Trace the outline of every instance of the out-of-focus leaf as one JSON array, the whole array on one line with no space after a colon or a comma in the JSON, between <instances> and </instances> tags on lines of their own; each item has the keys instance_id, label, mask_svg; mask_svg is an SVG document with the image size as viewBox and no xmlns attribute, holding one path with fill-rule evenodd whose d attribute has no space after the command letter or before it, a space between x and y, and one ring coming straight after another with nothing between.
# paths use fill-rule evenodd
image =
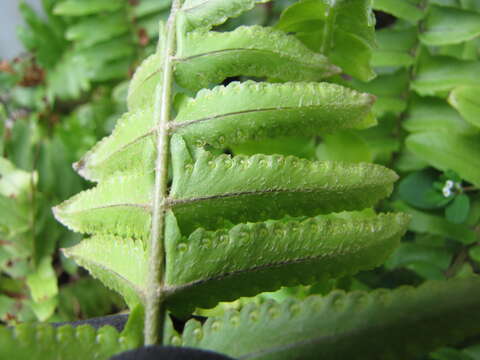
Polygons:
<instances>
[{"instance_id":1,"label":"out-of-focus leaf","mask_svg":"<svg viewBox=\"0 0 480 360\"><path fill-rule=\"evenodd\" d=\"M411 53L411 49L415 46L416 40L416 29L413 27L402 29L396 29L386 28L376 32L378 47L373 54L372 65L376 67L395 67L400 66L404 67L412 65L414 62L414 58Z\"/></svg>"},{"instance_id":2,"label":"out-of-focus leaf","mask_svg":"<svg viewBox=\"0 0 480 360\"><path fill-rule=\"evenodd\" d=\"M480 13L465 10L454 7L446 7L431 5L428 15L424 22L424 30L419 37L421 41L427 45L432 46L455 44L472 39L480 35Z\"/></svg>"},{"instance_id":3,"label":"out-of-focus leaf","mask_svg":"<svg viewBox=\"0 0 480 360\"><path fill-rule=\"evenodd\" d=\"M36 270L28 275L27 280L27 284L30 290L33 301L32 308L39 320L44 321L48 319L54 312L57 304L57 295L58 291L56 275L51 263L52 259L49 257L44 257L40 262Z\"/></svg>"},{"instance_id":4,"label":"out-of-focus leaf","mask_svg":"<svg viewBox=\"0 0 480 360\"><path fill-rule=\"evenodd\" d=\"M426 170L424 171L414 172L403 178L398 186L398 193L401 199L410 205L420 209L434 209L442 207L452 199L446 198L439 193L434 191L433 185L437 178L431 171Z\"/></svg>"},{"instance_id":5,"label":"out-of-focus leaf","mask_svg":"<svg viewBox=\"0 0 480 360\"><path fill-rule=\"evenodd\" d=\"M421 8L419 8L420 0L374 0L374 8L391 14L399 18L407 21L412 23L416 23L423 18L424 14Z\"/></svg>"},{"instance_id":6,"label":"out-of-focus leaf","mask_svg":"<svg viewBox=\"0 0 480 360\"><path fill-rule=\"evenodd\" d=\"M325 135L322 138L322 143L317 147L317 151L316 153L318 160L324 161L328 160L343 161L354 163L365 162L371 162L373 157L368 144L362 138L352 131L340 131L333 134Z\"/></svg>"},{"instance_id":7,"label":"out-of-focus leaf","mask_svg":"<svg viewBox=\"0 0 480 360\"><path fill-rule=\"evenodd\" d=\"M442 348L429 355L430 359L433 360L475 360L475 359L460 350L452 348Z\"/></svg>"},{"instance_id":8,"label":"out-of-focus leaf","mask_svg":"<svg viewBox=\"0 0 480 360\"><path fill-rule=\"evenodd\" d=\"M409 112L407 118L402 123L403 128L409 132L413 133L426 131L441 130L449 132L464 133L470 133L475 132L475 129L462 119L458 112L441 99L430 97L416 97L413 100L409 108Z\"/></svg>"},{"instance_id":9,"label":"out-of-focus leaf","mask_svg":"<svg viewBox=\"0 0 480 360\"><path fill-rule=\"evenodd\" d=\"M406 140L406 146L410 151L436 168L443 171L452 170L459 174L462 178L480 187L480 134L464 135L441 131L430 131L410 135Z\"/></svg>"},{"instance_id":10,"label":"out-of-focus leaf","mask_svg":"<svg viewBox=\"0 0 480 360\"><path fill-rule=\"evenodd\" d=\"M443 236L454 239L465 244L470 244L478 241L478 237L474 231L462 225L453 224L449 222L443 217L416 210L401 202L395 202L394 206L396 210L405 212L411 215L412 219L409 225L409 230L420 233L425 233Z\"/></svg>"},{"instance_id":11,"label":"out-of-focus leaf","mask_svg":"<svg viewBox=\"0 0 480 360\"><path fill-rule=\"evenodd\" d=\"M392 74L381 75L368 83L364 83L357 81L352 82L355 88L359 90L373 94L378 97L373 107L374 114L378 117L382 117L386 114L391 113L397 115L401 114L405 110L407 105L405 95L408 89L408 73L404 70L400 70Z\"/></svg>"},{"instance_id":12,"label":"out-of-focus leaf","mask_svg":"<svg viewBox=\"0 0 480 360\"><path fill-rule=\"evenodd\" d=\"M47 74L47 83L48 89L51 95L65 100L77 98L85 91L89 90L90 86L89 80L91 76L89 65L84 57L77 56L73 53L66 53L59 61L53 70Z\"/></svg>"},{"instance_id":13,"label":"out-of-focus leaf","mask_svg":"<svg viewBox=\"0 0 480 360\"><path fill-rule=\"evenodd\" d=\"M478 263L480 263L480 245L475 245L469 249L469 254L470 258L477 262Z\"/></svg>"},{"instance_id":14,"label":"out-of-focus leaf","mask_svg":"<svg viewBox=\"0 0 480 360\"><path fill-rule=\"evenodd\" d=\"M415 272L422 277L429 280L438 280L446 278L444 272L449 268L453 255L445 246L444 242L440 237L427 235L421 236L417 235L414 242L403 242L394 252L386 262L386 268L390 270L403 267Z\"/></svg>"},{"instance_id":15,"label":"out-of-focus leaf","mask_svg":"<svg viewBox=\"0 0 480 360\"><path fill-rule=\"evenodd\" d=\"M447 206L445 210L445 213L447 220L455 224L460 224L464 223L467 219L469 214L470 208L470 201L469 197L465 194L461 194L456 196L452 203Z\"/></svg>"},{"instance_id":16,"label":"out-of-focus leaf","mask_svg":"<svg viewBox=\"0 0 480 360\"><path fill-rule=\"evenodd\" d=\"M112 12L118 10L127 4L121 1L101 0L84 0L80 1L76 0L68 0L59 3L55 6L53 10L54 14L58 15L75 16L81 16L95 14L101 12Z\"/></svg>"},{"instance_id":17,"label":"out-of-focus leaf","mask_svg":"<svg viewBox=\"0 0 480 360\"><path fill-rule=\"evenodd\" d=\"M23 18L28 26L23 26L18 29L18 34L20 39L26 48L35 53L37 62L42 66L46 68L52 68L61 55L67 44L62 35L55 29L56 25L55 21L51 21L47 23L43 22L30 5L28 5L25 1L21 1L19 7Z\"/></svg>"},{"instance_id":18,"label":"out-of-focus leaf","mask_svg":"<svg viewBox=\"0 0 480 360\"><path fill-rule=\"evenodd\" d=\"M293 5L285 10L282 14L277 28L287 32L294 32L298 38L314 51L318 51L324 54L335 64L341 67L348 74L365 81L372 79L375 75L370 66L372 50L375 43L374 36L374 21L371 11L370 1L366 0L340 1L333 2L324 0L304 0Z\"/></svg>"},{"instance_id":19,"label":"out-of-focus leaf","mask_svg":"<svg viewBox=\"0 0 480 360\"><path fill-rule=\"evenodd\" d=\"M70 321L76 319L86 319L94 317L98 317L112 312L116 308L122 308L124 304L119 295L108 289L97 280L93 278L82 278L75 282L61 287L59 295L59 312L63 321Z\"/></svg>"},{"instance_id":20,"label":"out-of-focus leaf","mask_svg":"<svg viewBox=\"0 0 480 360\"><path fill-rule=\"evenodd\" d=\"M411 87L422 96L443 94L461 85L478 85L478 78L480 78L480 61L467 61L445 56L430 56L426 50L423 50L418 66L416 77L411 84Z\"/></svg>"},{"instance_id":21,"label":"out-of-focus leaf","mask_svg":"<svg viewBox=\"0 0 480 360\"><path fill-rule=\"evenodd\" d=\"M480 86L461 86L454 89L450 94L448 100L451 105L458 110L464 119L476 127L480 127Z\"/></svg>"},{"instance_id":22,"label":"out-of-focus leaf","mask_svg":"<svg viewBox=\"0 0 480 360\"><path fill-rule=\"evenodd\" d=\"M133 6L132 11L133 15L138 18L155 13L161 12L169 10L171 4L171 0L141 0L138 4ZM111 0L106 0L109 1Z\"/></svg>"},{"instance_id":23,"label":"out-of-focus leaf","mask_svg":"<svg viewBox=\"0 0 480 360\"><path fill-rule=\"evenodd\" d=\"M125 21L125 15L121 13L107 16L89 17L81 20L77 23L69 27L65 35L68 40L76 41L77 45L83 48L88 47L101 42L116 37L129 31L129 25L127 21Z\"/></svg>"}]
</instances>

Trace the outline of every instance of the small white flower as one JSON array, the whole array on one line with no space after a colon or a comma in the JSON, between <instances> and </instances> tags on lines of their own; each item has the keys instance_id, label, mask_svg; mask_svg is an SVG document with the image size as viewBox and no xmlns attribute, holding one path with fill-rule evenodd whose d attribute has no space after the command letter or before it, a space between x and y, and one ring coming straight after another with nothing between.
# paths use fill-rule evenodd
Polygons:
<instances>
[{"instance_id":1,"label":"small white flower","mask_svg":"<svg viewBox=\"0 0 480 360\"><path fill-rule=\"evenodd\" d=\"M451 191L455 184L454 183L452 180L447 180L442 190L444 197L449 197L452 195L452 191Z\"/></svg>"}]
</instances>

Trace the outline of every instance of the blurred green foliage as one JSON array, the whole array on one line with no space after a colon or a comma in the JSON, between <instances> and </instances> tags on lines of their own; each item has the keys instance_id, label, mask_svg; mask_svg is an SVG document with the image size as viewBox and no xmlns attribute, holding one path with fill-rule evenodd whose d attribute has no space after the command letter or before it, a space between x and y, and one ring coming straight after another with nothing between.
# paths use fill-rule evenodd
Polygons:
<instances>
[{"instance_id":1,"label":"blurred green foliage","mask_svg":"<svg viewBox=\"0 0 480 360\"><path fill-rule=\"evenodd\" d=\"M273 6L260 6L222 26L225 31L242 24L276 24L277 28L293 33L311 49L325 53L334 63L344 67L346 75L330 80L377 95L375 110L379 123L377 127L359 131L345 131L316 138L300 138L287 143L281 139L231 149L235 153L294 153L300 157L355 162L372 161L394 168L401 176L393 197L382 204L383 210L401 210L412 215L409 234L382 268L352 277L306 287L286 288L254 298L258 302L270 297L280 301L292 296L302 298L310 294L325 294L335 288L350 290L417 284L430 279L442 279L478 272L480 264L479 226L480 214L480 50L480 7L476 0L374 0L373 5L378 12L376 41L371 34L334 33L329 36L346 38L349 49L329 48L324 39L320 1L276 1ZM125 111L127 82L140 61L155 50L158 21L166 18L170 0L100 0L43 0L47 19L42 19L23 2L20 6L27 25L18 34L30 53L0 65L0 320L9 324L21 321L65 321L102 315L123 309L121 300L95 280L86 277L80 269L57 250L79 242L78 235L65 229L54 220L50 207L88 187L73 171L70 165L111 130L118 116ZM435 360L480 359L479 345L469 345L462 349L442 348L429 356ZM210 310L197 310L203 316L217 315L230 307L241 307L252 299L241 299ZM359 54L352 71L342 62L351 47ZM350 17L347 11L338 21L374 22L369 16ZM392 24L381 24L388 13Z\"/></svg>"}]
</instances>

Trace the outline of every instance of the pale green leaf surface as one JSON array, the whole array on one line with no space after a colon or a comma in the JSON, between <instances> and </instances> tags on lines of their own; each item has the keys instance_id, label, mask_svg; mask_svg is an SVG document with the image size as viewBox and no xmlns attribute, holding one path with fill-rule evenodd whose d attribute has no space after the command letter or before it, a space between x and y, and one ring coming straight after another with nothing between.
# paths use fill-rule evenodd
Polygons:
<instances>
[{"instance_id":1,"label":"pale green leaf surface","mask_svg":"<svg viewBox=\"0 0 480 360\"><path fill-rule=\"evenodd\" d=\"M114 1L108 0L84 0L80 1L76 0L66 0L68 1L63 1L56 4L52 12L57 15L72 16L81 16L90 15L103 12L113 12L120 9L126 5L121 2Z\"/></svg>"},{"instance_id":2,"label":"pale green leaf surface","mask_svg":"<svg viewBox=\"0 0 480 360\"><path fill-rule=\"evenodd\" d=\"M374 0L373 4L375 9L380 10L384 12L389 13L399 18L407 21L412 23L416 23L422 19L424 15L422 10L419 5L421 0Z\"/></svg>"},{"instance_id":3,"label":"pale green leaf surface","mask_svg":"<svg viewBox=\"0 0 480 360\"><path fill-rule=\"evenodd\" d=\"M86 91L90 88L91 66L85 57L76 57L74 52L66 52L56 64L53 70L47 73L47 88L50 96L55 96L61 99L76 99L81 96L82 92Z\"/></svg>"},{"instance_id":4,"label":"pale green leaf surface","mask_svg":"<svg viewBox=\"0 0 480 360\"><path fill-rule=\"evenodd\" d=\"M471 126L460 116L458 112L441 99L430 97L425 97L421 98L414 98L410 106L408 115L402 123L402 127L411 133L427 131L434 131L439 130L457 133L465 133L465 134L474 132L474 128Z\"/></svg>"},{"instance_id":5,"label":"pale green leaf surface","mask_svg":"<svg viewBox=\"0 0 480 360\"><path fill-rule=\"evenodd\" d=\"M146 286L147 270L147 257L145 246L142 241L112 236L96 236L84 240L73 247L64 250L65 255L72 258L80 265L84 267L95 277L99 279L108 287L120 293L124 298L130 308L137 304L142 303Z\"/></svg>"},{"instance_id":6,"label":"pale green leaf surface","mask_svg":"<svg viewBox=\"0 0 480 360\"><path fill-rule=\"evenodd\" d=\"M177 54L175 69L176 79L180 85L186 88L197 90L208 86L212 83L219 83L228 77L241 76L269 77L285 81L316 81L342 71L340 69L330 64L325 56L311 51L296 38L283 32L272 28L259 26L241 26L231 32L203 32L197 31L187 34L182 46Z\"/></svg>"},{"instance_id":7,"label":"pale green leaf surface","mask_svg":"<svg viewBox=\"0 0 480 360\"><path fill-rule=\"evenodd\" d=\"M33 309L39 321L46 321L53 313L57 305L57 301L56 297L58 293L58 290L56 274L52 266L52 258L48 256L42 259L34 271L30 272L27 277L26 282L31 294L34 304Z\"/></svg>"},{"instance_id":8,"label":"pale green leaf surface","mask_svg":"<svg viewBox=\"0 0 480 360\"><path fill-rule=\"evenodd\" d=\"M277 26L280 30L296 33L297 37L313 50L318 51L326 55L332 63L341 67L346 73L364 81L371 80L375 75L370 66L372 49L375 44L374 35L374 22L371 10L371 2L367 0L339 1L332 2L323 0L306 0L294 4L283 12Z\"/></svg>"},{"instance_id":9,"label":"pale green leaf surface","mask_svg":"<svg viewBox=\"0 0 480 360\"><path fill-rule=\"evenodd\" d=\"M416 42L416 29L413 27L409 27L404 29L396 29L386 28L376 32L376 36L378 47L374 50L372 60L372 66L379 67L395 67L399 66L406 67L412 65L414 62L414 58L411 53L411 51L414 47Z\"/></svg>"},{"instance_id":10,"label":"pale green leaf surface","mask_svg":"<svg viewBox=\"0 0 480 360\"><path fill-rule=\"evenodd\" d=\"M173 168L174 177L169 199L169 203L178 219L181 229L191 233L196 227L213 228L224 226L224 218L234 222L244 222L280 218L287 214L294 216L307 215L314 215L345 210L358 210L369 207L390 194L393 182L397 180L397 175L392 171L381 166L363 163L359 164L350 164L338 162L317 162L301 159L276 155L268 156L260 154L249 157L242 156L232 157L225 155L216 157L198 147L193 161L182 138L175 135L172 140Z\"/></svg>"},{"instance_id":11,"label":"pale green leaf surface","mask_svg":"<svg viewBox=\"0 0 480 360\"><path fill-rule=\"evenodd\" d=\"M461 86L453 90L450 94L448 100L451 105L459 111L463 118L471 124L480 129L480 86Z\"/></svg>"},{"instance_id":12,"label":"pale green leaf surface","mask_svg":"<svg viewBox=\"0 0 480 360\"><path fill-rule=\"evenodd\" d=\"M351 163L372 162L373 158L373 153L369 145L363 138L353 131L340 131L333 134L323 135L322 138L322 143L317 147L316 154L317 159L323 161L331 160L332 161L343 161Z\"/></svg>"},{"instance_id":13,"label":"pale green leaf surface","mask_svg":"<svg viewBox=\"0 0 480 360\"><path fill-rule=\"evenodd\" d=\"M436 95L448 92L459 86L466 85L476 86L480 77L480 61L467 61L445 56L429 56L425 51L421 57L418 66L416 78L412 82L410 87L422 96L431 95Z\"/></svg>"},{"instance_id":14,"label":"pale green leaf surface","mask_svg":"<svg viewBox=\"0 0 480 360\"><path fill-rule=\"evenodd\" d=\"M137 5L132 8L132 13L136 18L140 18L149 15L160 12L167 11L170 9L171 4L171 0L141 0Z\"/></svg>"},{"instance_id":15,"label":"pale green leaf surface","mask_svg":"<svg viewBox=\"0 0 480 360\"><path fill-rule=\"evenodd\" d=\"M56 360L60 359L77 360L95 359L100 360L108 360L112 355L132 348L137 345L126 337L119 335L114 328L109 326L103 327L97 331L93 328L85 325L75 328L67 325L56 328L46 324L22 324L12 328L6 328L0 325L0 359L29 360Z\"/></svg>"},{"instance_id":16,"label":"pale green leaf surface","mask_svg":"<svg viewBox=\"0 0 480 360\"><path fill-rule=\"evenodd\" d=\"M32 183L36 184L38 177L37 172L30 173L17 168L8 160L0 156L0 195L13 198L27 198L27 195L30 190Z\"/></svg>"},{"instance_id":17,"label":"pale green leaf surface","mask_svg":"<svg viewBox=\"0 0 480 360\"><path fill-rule=\"evenodd\" d=\"M155 121L151 107L144 110L138 110L134 112L125 113L117 122L112 134L99 142L79 161L73 165L75 170L86 179L97 181L106 179L115 173L134 173L141 170L147 169L152 170L155 156L155 137L154 125Z\"/></svg>"},{"instance_id":18,"label":"pale green leaf surface","mask_svg":"<svg viewBox=\"0 0 480 360\"><path fill-rule=\"evenodd\" d=\"M183 102L172 125L176 133L181 135L190 143L206 143L221 147L227 144L239 143L249 140L295 134L300 135L311 135L346 128L366 128L376 123L370 111L374 99L371 95L354 91L338 85L325 83L290 83L280 84L258 83L249 81L244 83L232 83L225 87L220 85L212 90L203 90L198 93L196 98Z\"/></svg>"},{"instance_id":19,"label":"pale green leaf surface","mask_svg":"<svg viewBox=\"0 0 480 360\"><path fill-rule=\"evenodd\" d=\"M478 237L474 231L463 225L459 225L451 223L444 218L443 216L433 215L426 212L417 210L409 206L402 202L395 202L394 206L395 210L404 212L411 215L411 221L409 224L409 230L418 233L425 234L432 234L454 239L465 244L470 244L478 241Z\"/></svg>"},{"instance_id":20,"label":"pale green leaf surface","mask_svg":"<svg viewBox=\"0 0 480 360\"><path fill-rule=\"evenodd\" d=\"M117 176L100 184L94 188L82 192L78 194L54 208L54 215L59 221L72 230L84 233L111 234L129 236L140 238L147 236L150 225L150 208L152 199L153 185L154 180L153 173L143 175L127 177Z\"/></svg>"},{"instance_id":21,"label":"pale green leaf surface","mask_svg":"<svg viewBox=\"0 0 480 360\"><path fill-rule=\"evenodd\" d=\"M462 178L480 187L480 137L478 134L470 135L465 135L442 131L430 131L413 134L407 137L406 141L406 145L408 149L420 158L426 161L434 167L443 171L452 170L459 174Z\"/></svg>"},{"instance_id":22,"label":"pale green leaf surface","mask_svg":"<svg viewBox=\"0 0 480 360\"><path fill-rule=\"evenodd\" d=\"M465 10L453 7L445 7L432 5L424 22L424 27L423 31L419 36L420 40L425 44L431 46L437 46L455 44L470 40L480 35L480 13Z\"/></svg>"},{"instance_id":23,"label":"pale green leaf surface","mask_svg":"<svg viewBox=\"0 0 480 360\"><path fill-rule=\"evenodd\" d=\"M180 103L177 116L171 124L172 131L183 136L190 145L207 143L219 147L243 143L250 141L296 134L309 136L339 129L352 128L364 128L374 125L376 121L370 112L374 97L333 84L323 83L293 83L279 84L259 83L248 81L243 83L232 83L225 87L220 85L212 90L203 90L197 94L196 98L188 99ZM101 141L79 161L75 165L76 170L87 179L100 180L107 178L115 173L134 173L142 170L151 172L154 162L156 133L152 111L148 108L125 114L119 121L112 135Z\"/></svg>"},{"instance_id":24,"label":"pale green leaf surface","mask_svg":"<svg viewBox=\"0 0 480 360\"><path fill-rule=\"evenodd\" d=\"M269 2L271 0L187 0L182 4L181 12L185 17L185 22L186 30L193 30L204 29L209 30L212 26L221 24L229 18L236 17L253 8L257 4Z\"/></svg>"},{"instance_id":25,"label":"pale green leaf surface","mask_svg":"<svg viewBox=\"0 0 480 360\"><path fill-rule=\"evenodd\" d=\"M128 109L131 111L135 111L140 109L153 108L154 95L157 84L161 81L161 74L160 70L161 66L161 57L158 52L145 59L137 69L129 85L127 99Z\"/></svg>"},{"instance_id":26,"label":"pale green leaf surface","mask_svg":"<svg viewBox=\"0 0 480 360\"><path fill-rule=\"evenodd\" d=\"M417 288L403 287L393 290L380 289L369 293L359 291L348 293L334 291L325 297L313 296L303 301L291 300L282 303L268 302L261 305L251 304L238 311L230 311L220 318L211 318L202 326L198 321L192 320L187 323L183 335L183 346L196 347L216 351L240 359L285 360L296 359L318 359L319 352L325 360L351 359L358 360L385 359L398 360L409 359L444 345L457 343L471 336L478 335L480 283L478 276L446 281L430 281Z\"/></svg>"},{"instance_id":27,"label":"pale green leaf surface","mask_svg":"<svg viewBox=\"0 0 480 360\"><path fill-rule=\"evenodd\" d=\"M97 17L87 17L81 20L67 29L65 36L68 40L76 41L76 44L81 48L88 47L111 38L125 33L129 31L129 26L125 19L125 15L120 13L107 16Z\"/></svg>"},{"instance_id":28,"label":"pale green leaf surface","mask_svg":"<svg viewBox=\"0 0 480 360\"><path fill-rule=\"evenodd\" d=\"M372 109L375 115L379 118L388 113L392 113L396 115L400 115L405 110L407 106L405 95L408 90L409 82L407 70L402 69L391 74L383 74L377 77L368 83L364 83L359 81L352 81L355 88L361 91L368 92L378 97Z\"/></svg>"},{"instance_id":29,"label":"pale green leaf surface","mask_svg":"<svg viewBox=\"0 0 480 360\"><path fill-rule=\"evenodd\" d=\"M218 301L230 301L243 296L251 296L264 291L273 291L282 286L294 286L300 284L309 284L325 280L331 277L340 277L377 266L382 263L397 245L406 228L408 217L401 214L380 215L365 219L346 216L342 218L327 218L317 217L302 221L268 221L264 223L239 224L228 230L220 230L215 232L198 229L187 238L178 236L168 242L166 281L172 295L168 302L172 311L188 315L195 307L213 307Z\"/></svg>"}]
</instances>

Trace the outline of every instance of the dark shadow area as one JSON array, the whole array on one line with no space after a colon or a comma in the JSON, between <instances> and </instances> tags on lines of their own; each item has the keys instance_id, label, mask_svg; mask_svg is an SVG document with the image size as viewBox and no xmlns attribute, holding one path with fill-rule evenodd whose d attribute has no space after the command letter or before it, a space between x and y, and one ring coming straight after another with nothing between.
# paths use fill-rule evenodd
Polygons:
<instances>
[{"instance_id":1,"label":"dark shadow area","mask_svg":"<svg viewBox=\"0 0 480 360\"><path fill-rule=\"evenodd\" d=\"M114 356L109 360L233 360L232 358L212 352L188 348L170 347L151 346L128 351Z\"/></svg>"},{"instance_id":2,"label":"dark shadow area","mask_svg":"<svg viewBox=\"0 0 480 360\"><path fill-rule=\"evenodd\" d=\"M376 27L375 25L376 30L377 30L388 27L394 24L396 20L397 19L393 16L387 13L385 13L381 11L375 10L374 12L376 19Z\"/></svg>"}]
</instances>

